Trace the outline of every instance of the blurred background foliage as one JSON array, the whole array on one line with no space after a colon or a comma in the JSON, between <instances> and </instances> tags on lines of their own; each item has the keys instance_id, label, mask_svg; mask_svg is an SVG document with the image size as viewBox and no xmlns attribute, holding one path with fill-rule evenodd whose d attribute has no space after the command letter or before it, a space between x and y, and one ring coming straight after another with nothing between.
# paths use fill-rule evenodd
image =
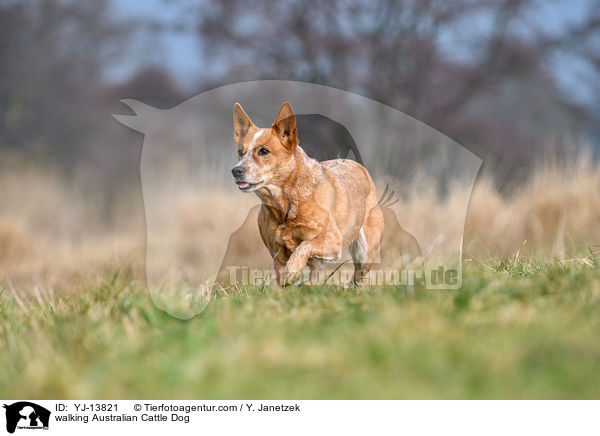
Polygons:
<instances>
[{"instance_id":1,"label":"blurred background foliage","mask_svg":"<svg viewBox=\"0 0 600 436\"><path fill-rule=\"evenodd\" d=\"M524 177L535 157L568 157L576 147L598 148L600 131L600 2L596 0L556 1L518 0L408 0L371 2L358 0L317 1L263 0L248 2L237 0L156 0L145 2L46 0L0 0L0 147L30 160L57 163L66 173L83 172L90 181L107 183L137 176L141 137L121 127L110 116L111 112L128 113L118 99L131 97L160 108L169 108L207 89L239 81L269 79L307 81L348 90L393 106L434 127L481 156L500 184Z\"/></svg>"},{"instance_id":2,"label":"blurred background foliage","mask_svg":"<svg viewBox=\"0 0 600 436\"><path fill-rule=\"evenodd\" d=\"M135 254L136 259L144 258L145 216L139 172L143 135L119 124L110 114L132 114L119 99L135 99L161 109L171 108L204 91L240 81L275 79L311 82L347 90L385 103L426 123L482 157L485 165L472 196L465 234L465 249L473 255L514 253L528 240L527 250L545 249L563 259L570 246L576 251L598 242L598 149L600 145L600 0L386 0L373 2L361 0L304 1L278 0L212 0L82 1L69 0L0 0L0 249L10 261L23 260L22 277L45 272L63 249L65 263L77 272L87 253L103 262L115 252ZM419 191L420 202L432 210L445 200ZM406 203L403 220L420 219L422 209ZM199 232L205 232L207 216L194 214ZM229 190L219 203L225 206L239 198ZM1 275L13 271L3 261ZM107 249L91 239L95 232ZM38 252L39 264L31 261Z\"/></svg>"},{"instance_id":3,"label":"blurred background foliage","mask_svg":"<svg viewBox=\"0 0 600 436\"><path fill-rule=\"evenodd\" d=\"M142 0L0 0L0 354L9 356L0 371L0 393L49 398L160 396L199 398L303 396L309 398L598 398L599 377L600 217L600 0L302 0ZM464 282L461 292L416 292L415 296L398 289L349 290L331 287L306 288L284 293L238 286L223 291L201 316L184 324L155 309L145 292L146 225L140 178L142 135L119 124L110 114L132 114L119 100L128 97L165 110L216 86L258 79L299 80L344 89L387 104L434 127L484 158L484 168L472 190L463 241ZM194 190L165 190L165 198L182 200L172 211L177 225L165 226L164 236L174 248L164 256L192 270L201 270L195 256L218 253L224 246L214 230L240 221L239 205L258 201L231 186L203 196ZM399 200L400 223L443 236L461 187L449 189L445 197L409 185L410 195ZM240 248L241 256L265 248L251 243Z\"/></svg>"}]
</instances>

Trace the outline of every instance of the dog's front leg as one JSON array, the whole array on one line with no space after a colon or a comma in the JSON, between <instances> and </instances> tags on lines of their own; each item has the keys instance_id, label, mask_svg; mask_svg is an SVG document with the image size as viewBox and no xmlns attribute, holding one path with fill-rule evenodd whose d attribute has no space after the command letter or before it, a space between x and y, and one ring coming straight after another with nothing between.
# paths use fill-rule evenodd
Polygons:
<instances>
[{"instance_id":1,"label":"dog's front leg","mask_svg":"<svg viewBox=\"0 0 600 436\"><path fill-rule=\"evenodd\" d=\"M311 240L301 242L291 255L285 267L282 279L282 284L290 284L299 280L303 270L307 263L309 258L314 256L327 259L336 259L341 257L342 249L342 239L341 234L337 228L331 229L326 233Z\"/></svg>"}]
</instances>

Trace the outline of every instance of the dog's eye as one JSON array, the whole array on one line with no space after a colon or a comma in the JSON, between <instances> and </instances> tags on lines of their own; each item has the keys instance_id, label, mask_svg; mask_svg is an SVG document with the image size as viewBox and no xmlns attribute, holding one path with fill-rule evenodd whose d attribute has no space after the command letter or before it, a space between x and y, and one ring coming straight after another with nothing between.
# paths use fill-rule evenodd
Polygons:
<instances>
[{"instance_id":1,"label":"dog's eye","mask_svg":"<svg viewBox=\"0 0 600 436\"><path fill-rule=\"evenodd\" d=\"M260 156L268 155L266 154L270 153L270 151L264 148L260 148L262 149L259 149L257 154Z\"/></svg>"},{"instance_id":2,"label":"dog's eye","mask_svg":"<svg viewBox=\"0 0 600 436\"><path fill-rule=\"evenodd\" d=\"M238 149L238 156L241 158L244 154L244 153L243 149L239 148L241 149Z\"/></svg>"}]
</instances>

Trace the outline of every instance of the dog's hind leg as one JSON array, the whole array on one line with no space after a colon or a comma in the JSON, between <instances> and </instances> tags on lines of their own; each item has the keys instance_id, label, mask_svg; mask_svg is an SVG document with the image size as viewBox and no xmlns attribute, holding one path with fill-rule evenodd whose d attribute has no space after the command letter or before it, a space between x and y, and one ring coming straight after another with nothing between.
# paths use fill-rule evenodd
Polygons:
<instances>
[{"instance_id":1,"label":"dog's hind leg","mask_svg":"<svg viewBox=\"0 0 600 436\"><path fill-rule=\"evenodd\" d=\"M365 273L364 271L367 264L367 254L368 250L366 238L365 233L362 226L358 235L349 248L349 250L353 260L355 269L353 282L356 284L361 281Z\"/></svg>"},{"instance_id":2,"label":"dog's hind leg","mask_svg":"<svg viewBox=\"0 0 600 436\"><path fill-rule=\"evenodd\" d=\"M367 197L367 212L362 226L357 237L350 247L350 252L354 262L355 271L353 282L359 284L372 268L384 231L384 222L383 215L377 202L377 198L374 189L371 194Z\"/></svg>"}]
</instances>

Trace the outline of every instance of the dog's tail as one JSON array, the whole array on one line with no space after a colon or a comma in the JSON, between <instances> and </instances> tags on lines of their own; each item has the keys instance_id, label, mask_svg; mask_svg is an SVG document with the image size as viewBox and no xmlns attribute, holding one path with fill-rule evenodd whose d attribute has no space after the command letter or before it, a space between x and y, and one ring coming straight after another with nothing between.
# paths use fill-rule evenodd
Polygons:
<instances>
[{"instance_id":1,"label":"dog's tail","mask_svg":"<svg viewBox=\"0 0 600 436\"><path fill-rule=\"evenodd\" d=\"M381 207L389 207L395 204L399 201L399 199L395 194L394 190L390 190L389 188L389 184L386 184L384 191L379 200L378 205Z\"/></svg>"}]
</instances>

